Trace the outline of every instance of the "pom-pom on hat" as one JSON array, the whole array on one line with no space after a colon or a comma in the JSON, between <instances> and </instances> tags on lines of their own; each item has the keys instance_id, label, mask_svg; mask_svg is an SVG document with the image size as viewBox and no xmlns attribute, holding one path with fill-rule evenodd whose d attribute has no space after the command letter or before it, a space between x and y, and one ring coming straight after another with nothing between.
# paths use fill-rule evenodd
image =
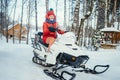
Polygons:
<instances>
[{"instance_id":1,"label":"pom-pom on hat","mask_svg":"<svg viewBox=\"0 0 120 80\"><path fill-rule=\"evenodd\" d=\"M50 7L50 11L53 11L52 7L51 9Z\"/></svg>"}]
</instances>

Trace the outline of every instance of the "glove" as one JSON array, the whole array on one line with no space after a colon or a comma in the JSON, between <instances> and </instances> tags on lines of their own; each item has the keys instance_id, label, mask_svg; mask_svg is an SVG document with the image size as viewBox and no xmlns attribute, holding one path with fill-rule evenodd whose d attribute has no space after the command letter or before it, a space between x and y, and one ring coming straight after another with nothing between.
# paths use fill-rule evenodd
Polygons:
<instances>
[{"instance_id":1,"label":"glove","mask_svg":"<svg viewBox=\"0 0 120 80\"><path fill-rule=\"evenodd\" d=\"M39 36L43 35L43 32L38 32L38 35L41 35Z\"/></svg>"},{"instance_id":2,"label":"glove","mask_svg":"<svg viewBox=\"0 0 120 80\"><path fill-rule=\"evenodd\" d=\"M68 31L63 32L66 33L70 31Z\"/></svg>"},{"instance_id":3,"label":"glove","mask_svg":"<svg viewBox=\"0 0 120 80\"><path fill-rule=\"evenodd\" d=\"M49 31L53 32L57 31L57 28L55 28L51 26L47 28L49 29Z\"/></svg>"}]
</instances>

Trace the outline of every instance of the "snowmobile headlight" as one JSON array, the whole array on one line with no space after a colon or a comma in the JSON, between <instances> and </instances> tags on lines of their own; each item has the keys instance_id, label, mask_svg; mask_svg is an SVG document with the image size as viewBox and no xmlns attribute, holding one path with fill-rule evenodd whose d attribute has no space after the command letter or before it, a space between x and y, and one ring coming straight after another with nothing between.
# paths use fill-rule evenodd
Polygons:
<instances>
[{"instance_id":1,"label":"snowmobile headlight","mask_svg":"<svg viewBox=\"0 0 120 80\"><path fill-rule=\"evenodd\" d=\"M72 56L72 61L75 61L76 59L76 57Z\"/></svg>"}]
</instances>

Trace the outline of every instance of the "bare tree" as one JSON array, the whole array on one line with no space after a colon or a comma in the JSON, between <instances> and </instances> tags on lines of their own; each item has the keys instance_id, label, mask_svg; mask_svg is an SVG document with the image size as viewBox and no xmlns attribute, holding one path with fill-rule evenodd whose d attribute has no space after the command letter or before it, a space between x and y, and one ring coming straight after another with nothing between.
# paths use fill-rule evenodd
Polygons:
<instances>
[{"instance_id":1,"label":"bare tree","mask_svg":"<svg viewBox=\"0 0 120 80\"><path fill-rule=\"evenodd\" d=\"M94 4L93 6L94 0L91 0L91 6L88 8L90 8L87 14L83 16L85 17L80 20L80 25L78 29L76 41L78 42L75 44L80 45L80 33L82 28L83 30L85 20L87 20L90 16L92 14L93 8Z\"/></svg>"},{"instance_id":2,"label":"bare tree","mask_svg":"<svg viewBox=\"0 0 120 80\"><path fill-rule=\"evenodd\" d=\"M101 0L98 0L98 11L97 20L97 24L96 29L101 28L99 27L104 27L105 25L105 1Z\"/></svg>"},{"instance_id":3,"label":"bare tree","mask_svg":"<svg viewBox=\"0 0 120 80\"><path fill-rule=\"evenodd\" d=\"M14 14L16 14L16 10L17 0L15 0L15 2L14 6L15 4L14 8L13 19L13 27L14 25L14 20L16 15ZM14 26L13 29L13 45L15 41L14 36L15 35L14 32Z\"/></svg>"},{"instance_id":4,"label":"bare tree","mask_svg":"<svg viewBox=\"0 0 120 80\"><path fill-rule=\"evenodd\" d=\"M31 0L29 0L28 5L28 20L27 33L27 39L26 43L28 44L29 38L29 33L30 25L30 21L31 9Z\"/></svg>"},{"instance_id":5,"label":"bare tree","mask_svg":"<svg viewBox=\"0 0 120 80\"><path fill-rule=\"evenodd\" d=\"M66 27L66 12L67 14L66 9L66 0L64 0L64 27Z\"/></svg>"},{"instance_id":6,"label":"bare tree","mask_svg":"<svg viewBox=\"0 0 120 80\"><path fill-rule=\"evenodd\" d=\"M111 27L113 25L114 28L113 22L114 24L115 20L116 7L117 0L114 0L114 6L112 14L112 16Z\"/></svg>"},{"instance_id":7,"label":"bare tree","mask_svg":"<svg viewBox=\"0 0 120 80\"><path fill-rule=\"evenodd\" d=\"M8 18L9 20L8 15L8 5L10 1L8 0L1 0L0 5L1 6L0 9L1 7L0 14L0 32L1 34L3 30L4 29L6 37L6 41L8 42L8 22L9 22ZM2 38L2 34L1 35L1 40Z\"/></svg>"},{"instance_id":8,"label":"bare tree","mask_svg":"<svg viewBox=\"0 0 120 80\"><path fill-rule=\"evenodd\" d=\"M6 41L8 44L8 14L7 16L8 10L8 1L6 0L4 1L5 11L5 23L4 23L6 30L7 34L6 35Z\"/></svg>"},{"instance_id":9,"label":"bare tree","mask_svg":"<svg viewBox=\"0 0 120 80\"><path fill-rule=\"evenodd\" d=\"M67 30L70 30L70 19L71 21L70 16L70 0L69 1L69 7L68 14L69 12L68 16L69 14L68 19L68 26Z\"/></svg>"},{"instance_id":10,"label":"bare tree","mask_svg":"<svg viewBox=\"0 0 120 80\"><path fill-rule=\"evenodd\" d=\"M23 20L23 14L24 4L24 0L22 0L22 8L21 15L21 19L20 30L20 34L19 43L21 43L21 38L22 28L23 22L22 24Z\"/></svg>"},{"instance_id":11,"label":"bare tree","mask_svg":"<svg viewBox=\"0 0 120 80\"><path fill-rule=\"evenodd\" d=\"M3 8L3 0L1 0L1 7L0 18L1 22L0 20L0 34L1 32L0 36L1 34L1 38L2 40L2 36L3 24L3 10L2 12Z\"/></svg>"},{"instance_id":12,"label":"bare tree","mask_svg":"<svg viewBox=\"0 0 120 80\"><path fill-rule=\"evenodd\" d=\"M49 0L46 0L45 5L46 3L46 14L48 12L49 8Z\"/></svg>"},{"instance_id":13,"label":"bare tree","mask_svg":"<svg viewBox=\"0 0 120 80\"><path fill-rule=\"evenodd\" d=\"M119 4L118 14L117 12L118 18L117 22L118 20L118 26L117 28L119 31L120 27L119 29L120 25L120 6Z\"/></svg>"},{"instance_id":14,"label":"bare tree","mask_svg":"<svg viewBox=\"0 0 120 80\"><path fill-rule=\"evenodd\" d=\"M117 21L117 19L119 15L118 15L120 4L120 0L108 0L108 12L107 16L108 14L108 19L109 21L108 26L111 26L109 27L113 26L114 28L114 24L112 24L116 21L115 20Z\"/></svg>"},{"instance_id":15,"label":"bare tree","mask_svg":"<svg viewBox=\"0 0 120 80\"><path fill-rule=\"evenodd\" d=\"M70 30L73 31L73 27L72 24L73 26L74 16L74 11L76 4L76 0L72 0L68 1L71 3L69 3L70 9L70 15L69 13L70 17L70 19L71 25L70 23L71 27Z\"/></svg>"},{"instance_id":16,"label":"bare tree","mask_svg":"<svg viewBox=\"0 0 120 80\"><path fill-rule=\"evenodd\" d=\"M108 8L107 10L108 6L108 0L105 0L105 27L107 27L107 22L108 24L107 19L107 12Z\"/></svg>"},{"instance_id":17,"label":"bare tree","mask_svg":"<svg viewBox=\"0 0 120 80\"><path fill-rule=\"evenodd\" d=\"M37 0L35 0L35 17L36 21L35 19L36 25L36 31L38 31L38 27L37 18Z\"/></svg>"},{"instance_id":18,"label":"bare tree","mask_svg":"<svg viewBox=\"0 0 120 80\"><path fill-rule=\"evenodd\" d=\"M79 14L80 4L80 0L76 0L76 5L74 11L74 17L72 25L72 28L73 32L76 32L76 30L79 25Z\"/></svg>"},{"instance_id":19,"label":"bare tree","mask_svg":"<svg viewBox=\"0 0 120 80\"><path fill-rule=\"evenodd\" d=\"M57 14L58 4L58 0L56 0L56 21L57 19Z\"/></svg>"},{"instance_id":20,"label":"bare tree","mask_svg":"<svg viewBox=\"0 0 120 80\"><path fill-rule=\"evenodd\" d=\"M82 29L81 42L82 47L85 46L85 33L86 25L84 25ZM85 0L83 2L83 15L86 15L87 13L87 1ZM89 20L84 21L87 23L88 21ZM89 5L89 4L88 3L88 5ZM79 43L79 45L80 45L80 44Z\"/></svg>"},{"instance_id":21,"label":"bare tree","mask_svg":"<svg viewBox=\"0 0 120 80\"><path fill-rule=\"evenodd\" d=\"M67 30L72 31L73 29L71 27L73 23L74 10L74 7L76 0L69 0L68 5L69 3L69 8L68 13L69 17L68 15L68 26Z\"/></svg>"},{"instance_id":22,"label":"bare tree","mask_svg":"<svg viewBox=\"0 0 120 80\"><path fill-rule=\"evenodd\" d=\"M86 13L86 12L87 6L86 8L87 4L86 6L87 2L88 1L84 0L83 3L83 15L87 14Z\"/></svg>"}]
</instances>

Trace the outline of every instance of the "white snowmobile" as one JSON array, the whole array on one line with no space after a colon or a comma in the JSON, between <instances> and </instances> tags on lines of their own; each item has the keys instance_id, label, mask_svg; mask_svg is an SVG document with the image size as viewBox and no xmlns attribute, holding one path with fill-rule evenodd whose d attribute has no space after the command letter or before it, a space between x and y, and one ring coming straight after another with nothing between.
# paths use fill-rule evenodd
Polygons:
<instances>
[{"instance_id":1,"label":"white snowmobile","mask_svg":"<svg viewBox=\"0 0 120 80\"><path fill-rule=\"evenodd\" d=\"M75 36L72 32L68 32L62 35L59 35L57 39L53 45L52 46L50 52L47 52L47 50L48 44L46 44L42 41L42 37L43 33L42 32L38 32L40 33L35 34L35 38L31 38L34 50L33 51L34 55L32 59L33 62L46 67L50 67L54 66L53 67L51 72L47 69L44 70L45 74L46 74L51 77L58 80L66 80L63 76L63 74L67 74L71 76L71 79L69 80L73 80L74 79L76 75L75 73L71 73L67 71L62 71L62 73L60 74L57 73L58 70L64 68L69 67L69 66L73 68L82 68L82 70L77 70L73 69L73 71L78 72L83 72L95 74L99 74L105 72L109 67L109 65L97 65L92 69L86 68L85 63L86 65L86 63L89 59L90 58L86 55L79 55L82 53L80 49L77 45L74 44ZM106 68L104 70L99 72L97 71L96 70L97 67L102 67Z\"/></svg>"}]
</instances>

